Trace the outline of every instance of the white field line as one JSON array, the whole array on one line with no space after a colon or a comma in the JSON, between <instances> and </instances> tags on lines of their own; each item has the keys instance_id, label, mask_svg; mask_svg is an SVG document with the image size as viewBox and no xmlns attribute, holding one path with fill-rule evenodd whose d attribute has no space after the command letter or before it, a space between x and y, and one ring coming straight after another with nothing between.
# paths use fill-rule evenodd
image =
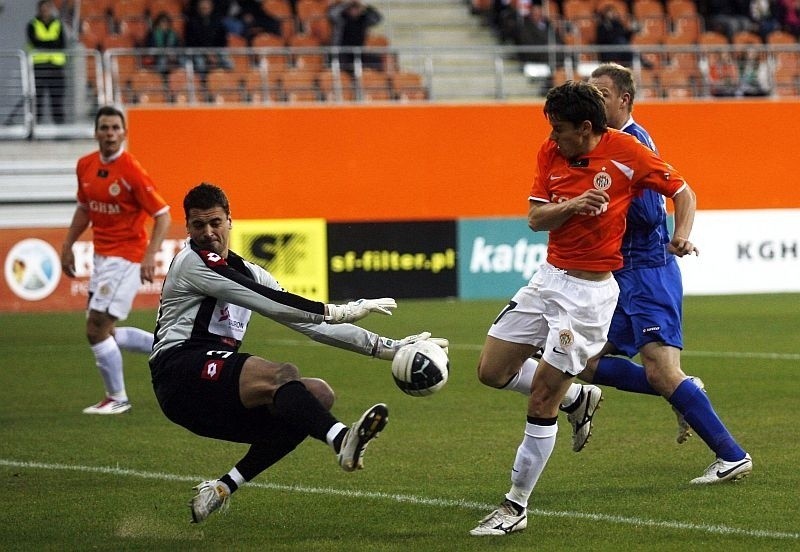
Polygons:
<instances>
[{"instance_id":1,"label":"white field line","mask_svg":"<svg viewBox=\"0 0 800 552\"><path fill-rule=\"evenodd\" d=\"M721 525L699 524L674 521L661 521L634 517L566 511L552 511L537 509L529 509L530 514L534 516L575 519L606 523L671 530L687 530L713 534L769 539L800 540L800 533L755 529L745 529ZM251 488L310 494L325 495L356 499L367 499L388 501L440 508L458 508L485 512L495 508L494 504L389 493L361 491L255 482L246 485ZM165 481L196 482L206 479L205 477L143 471L117 467L89 466L10 460L0 458L0 466L19 468L38 469L50 471L69 471Z\"/></svg>"},{"instance_id":2,"label":"white field line","mask_svg":"<svg viewBox=\"0 0 800 552\"><path fill-rule=\"evenodd\" d=\"M760 352L749 351L745 352L723 351L705 351L683 350L681 354L688 357L728 358L739 359L776 360L796 361L800 360L800 353L782 353ZM272 339L268 342L273 345L290 346L326 346L309 340L277 339ZM480 351L484 345L480 344L461 344L450 342L450 349L474 351Z\"/></svg>"}]
</instances>

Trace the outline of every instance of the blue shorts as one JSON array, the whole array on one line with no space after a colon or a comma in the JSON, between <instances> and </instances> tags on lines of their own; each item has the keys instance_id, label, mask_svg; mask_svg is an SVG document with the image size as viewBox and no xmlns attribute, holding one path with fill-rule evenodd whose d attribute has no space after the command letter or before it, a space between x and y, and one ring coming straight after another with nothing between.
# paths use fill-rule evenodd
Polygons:
<instances>
[{"instance_id":1,"label":"blue shorts","mask_svg":"<svg viewBox=\"0 0 800 552\"><path fill-rule=\"evenodd\" d=\"M661 342L667 345L682 349L682 307L683 291L681 273L677 262L673 258L665 266L621 271L614 274L620 289L618 302L609 328L608 341L613 344L620 353L630 357L634 357L644 345L651 342Z\"/></svg>"}]
</instances>

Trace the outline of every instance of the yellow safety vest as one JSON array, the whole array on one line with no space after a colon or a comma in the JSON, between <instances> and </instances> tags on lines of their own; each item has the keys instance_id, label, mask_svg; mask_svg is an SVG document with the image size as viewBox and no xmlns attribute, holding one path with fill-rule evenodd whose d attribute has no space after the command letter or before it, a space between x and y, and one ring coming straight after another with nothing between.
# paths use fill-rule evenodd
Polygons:
<instances>
[{"instance_id":1,"label":"yellow safety vest","mask_svg":"<svg viewBox=\"0 0 800 552\"><path fill-rule=\"evenodd\" d=\"M57 19L51 22L49 28L40 19L33 19L32 23L35 35L38 40L43 42L47 41L51 42L57 40L61 32L61 22ZM57 51L47 51L37 50L32 55L32 60L34 65L48 63L58 66L64 66L66 63L66 56L63 52Z\"/></svg>"}]
</instances>

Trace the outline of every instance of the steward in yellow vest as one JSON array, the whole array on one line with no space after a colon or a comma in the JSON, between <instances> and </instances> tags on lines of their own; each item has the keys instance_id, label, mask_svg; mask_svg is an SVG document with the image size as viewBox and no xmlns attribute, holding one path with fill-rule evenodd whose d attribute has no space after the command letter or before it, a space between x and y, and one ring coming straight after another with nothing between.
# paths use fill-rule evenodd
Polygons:
<instances>
[{"instance_id":1,"label":"steward in yellow vest","mask_svg":"<svg viewBox=\"0 0 800 552\"><path fill-rule=\"evenodd\" d=\"M37 121L42 123L45 112L46 100L49 96L51 116L54 122L59 124L64 122L65 68L66 62L64 29L60 20L55 17L55 10L52 0L40 0L37 5L37 15L29 23L27 27L28 48L31 52L36 88L36 107Z\"/></svg>"}]
</instances>

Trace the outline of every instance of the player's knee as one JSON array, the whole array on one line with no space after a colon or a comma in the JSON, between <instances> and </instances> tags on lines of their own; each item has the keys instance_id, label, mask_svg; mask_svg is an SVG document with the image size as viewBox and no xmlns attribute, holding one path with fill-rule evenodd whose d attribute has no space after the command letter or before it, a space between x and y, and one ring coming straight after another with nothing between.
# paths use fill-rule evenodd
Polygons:
<instances>
[{"instance_id":1,"label":"player's knee","mask_svg":"<svg viewBox=\"0 0 800 552\"><path fill-rule=\"evenodd\" d=\"M302 382L306 387L315 397L326 410L330 410L332 408L335 401L335 393L327 382L318 378L301 378Z\"/></svg>"},{"instance_id":2,"label":"player's knee","mask_svg":"<svg viewBox=\"0 0 800 552\"><path fill-rule=\"evenodd\" d=\"M478 380L483 384L490 387L500 388L507 384L512 376L506 377L505 370L500 370L495 366L483 361L483 359L478 363L477 372Z\"/></svg>"},{"instance_id":3,"label":"player's knee","mask_svg":"<svg viewBox=\"0 0 800 552\"><path fill-rule=\"evenodd\" d=\"M298 368L296 365L289 363L282 363L277 365L274 376L276 388L288 382L300 380L300 373Z\"/></svg>"}]
</instances>

